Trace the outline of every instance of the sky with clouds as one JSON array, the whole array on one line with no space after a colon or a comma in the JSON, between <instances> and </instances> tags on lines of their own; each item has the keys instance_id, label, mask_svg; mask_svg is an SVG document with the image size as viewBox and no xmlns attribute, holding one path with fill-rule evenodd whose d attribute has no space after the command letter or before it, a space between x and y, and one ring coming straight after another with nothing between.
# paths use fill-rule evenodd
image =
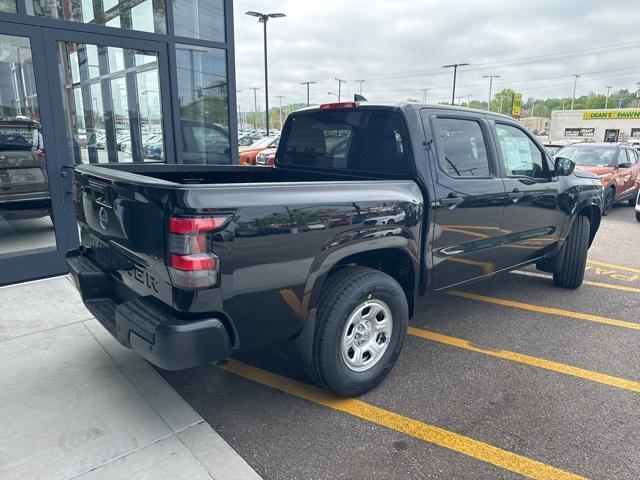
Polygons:
<instances>
[{"instance_id":1,"label":"sky with clouds","mask_svg":"<svg viewBox=\"0 0 640 480\"><path fill-rule=\"evenodd\" d=\"M606 86L635 90L640 79L640 0L537 0L533 1L505 0L460 1L449 0L234 0L238 105L253 110L253 94L249 87L261 87L257 100L263 105L264 83L262 27L255 18L243 14L249 10L286 13L287 17L269 20L268 27L270 104L276 106L284 95L283 104L306 101L306 89L300 82L315 81L311 88L311 103L335 100L328 92L338 93L337 77L349 81L341 88L348 98L361 87L357 80L364 80L363 93L370 101L403 101L408 98L423 99L423 89L429 88L427 102L450 101L452 74L440 66L453 63L471 63L459 71L456 96L486 101L489 81L483 75L501 75L494 82L494 91L507 87L523 92L525 98L571 97L574 74L578 74L577 95L606 91Z\"/></svg>"}]
</instances>

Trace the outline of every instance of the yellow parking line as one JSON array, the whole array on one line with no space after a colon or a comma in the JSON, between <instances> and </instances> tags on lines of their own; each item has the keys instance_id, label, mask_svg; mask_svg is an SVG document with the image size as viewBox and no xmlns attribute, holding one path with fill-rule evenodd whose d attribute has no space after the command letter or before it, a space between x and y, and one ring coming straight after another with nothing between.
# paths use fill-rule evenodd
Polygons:
<instances>
[{"instance_id":1,"label":"yellow parking line","mask_svg":"<svg viewBox=\"0 0 640 480\"><path fill-rule=\"evenodd\" d=\"M638 293L640 293L640 288L630 287L606 283L589 281L585 280L583 283L590 286L593 286L618 290L623 291Z\"/></svg>"},{"instance_id":2,"label":"yellow parking line","mask_svg":"<svg viewBox=\"0 0 640 480\"><path fill-rule=\"evenodd\" d=\"M339 398L327 392L282 376L253 367L231 359L224 369L239 376L303 399L359 418L413 437L463 454L533 479L581 479L582 477L468 437L391 412L356 399Z\"/></svg>"},{"instance_id":3,"label":"yellow parking line","mask_svg":"<svg viewBox=\"0 0 640 480\"><path fill-rule=\"evenodd\" d=\"M539 306L510 300L507 300L454 290L447 293L450 295L493 304L553 315L561 316L583 320L614 326L636 330L640 330L640 324L631 322L577 312L555 308Z\"/></svg>"},{"instance_id":4,"label":"yellow parking line","mask_svg":"<svg viewBox=\"0 0 640 480\"><path fill-rule=\"evenodd\" d=\"M568 375L618 388L640 393L640 382L633 381L588 370L553 361L505 350L493 350L477 346L466 340L441 334L426 330L414 327L409 327L407 332L411 335L446 345L452 346L498 358L507 360Z\"/></svg>"},{"instance_id":5,"label":"yellow parking line","mask_svg":"<svg viewBox=\"0 0 640 480\"><path fill-rule=\"evenodd\" d=\"M596 282L592 281L584 280L582 284L592 286L630 292L635 293L640 293L640 288L632 287L601 282ZM553 275L546 274L535 272L525 271L519 270L515 270L510 272L510 273L518 275L533 277L543 278L548 279L552 279Z\"/></svg>"},{"instance_id":6,"label":"yellow parking line","mask_svg":"<svg viewBox=\"0 0 640 480\"><path fill-rule=\"evenodd\" d=\"M640 273L640 269L623 266L615 264L597 261L592 260L588 260L587 263L593 265L612 268L619 270L632 272L636 273Z\"/></svg>"}]
</instances>

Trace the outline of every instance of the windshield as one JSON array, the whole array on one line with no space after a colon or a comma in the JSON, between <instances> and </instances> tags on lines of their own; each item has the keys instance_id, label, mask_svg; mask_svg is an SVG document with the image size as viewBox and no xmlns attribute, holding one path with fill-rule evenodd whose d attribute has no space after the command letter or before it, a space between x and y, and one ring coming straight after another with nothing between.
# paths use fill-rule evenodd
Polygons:
<instances>
[{"instance_id":1,"label":"windshield","mask_svg":"<svg viewBox=\"0 0 640 480\"><path fill-rule=\"evenodd\" d=\"M272 142L277 139L274 137L266 137L253 144L250 146L257 148L266 148L270 146Z\"/></svg>"},{"instance_id":2,"label":"windshield","mask_svg":"<svg viewBox=\"0 0 640 480\"><path fill-rule=\"evenodd\" d=\"M603 167L610 166L614 157L616 152L616 148L598 147L586 147L566 147L557 153L556 156L568 158L573 161L578 165L586 166Z\"/></svg>"}]
</instances>

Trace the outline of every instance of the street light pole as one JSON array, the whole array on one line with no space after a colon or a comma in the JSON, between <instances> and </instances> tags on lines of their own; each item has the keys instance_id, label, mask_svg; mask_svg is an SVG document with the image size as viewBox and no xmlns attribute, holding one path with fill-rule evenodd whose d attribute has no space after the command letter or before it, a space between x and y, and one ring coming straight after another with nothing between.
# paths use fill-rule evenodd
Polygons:
<instances>
[{"instance_id":1,"label":"street light pole","mask_svg":"<svg viewBox=\"0 0 640 480\"><path fill-rule=\"evenodd\" d=\"M442 66L442 68L453 68L454 73L453 78L453 83L452 96L451 105L455 105L455 95L456 85L457 71L458 67L461 67L471 65L468 63L455 63L457 64L453 64Z\"/></svg>"},{"instance_id":2,"label":"street light pole","mask_svg":"<svg viewBox=\"0 0 640 480\"><path fill-rule=\"evenodd\" d=\"M249 87L250 90L253 90L254 94L254 129L256 130L258 129L257 118L258 114L257 107L257 91L261 88L257 87Z\"/></svg>"},{"instance_id":3,"label":"street light pole","mask_svg":"<svg viewBox=\"0 0 640 480\"><path fill-rule=\"evenodd\" d=\"M281 18L286 16L282 13L274 13L266 14L248 10L247 15L257 17L259 22L263 24L264 52L264 63L265 85L265 128L267 136L269 135L269 105L268 82L268 66L267 43L267 23L270 18Z\"/></svg>"},{"instance_id":4,"label":"street light pole","mask_svg":"<svg viewBox=\"0 0 640 480\"><path fill-rule=\"evenodd\" d=\"M581 75L575 74L574 75L574 82L572 99L571 106L571 110L574 110L575 97L576 93L577 81L580 76Z\"/></svg>"},{"instance_id":5,"label":"street light pole","mask_svg":"<svg viewBox=\"0 0 640 480\"><path fill-rule=\"evenodd\" d=\"M612 88L612 86L607 86L607 92L606 97L605 104L604 108L606 109L608 108L608 104L610 95L610 91Z\"/></svg>"},{"instance_id":6,"label":"street light pole","mask_svg":"<svg viewBox=\"0 0 640 480\"><path fill-rule=\"evenodd\" d=\"M498 75L484 75L483 78L489 78L490 80L489 91L489 95L487 109L489 111L491 111L492 88L493 79L495 78L499 78L502 76Z\"/></svg>"},{"instance_id":7,"label":"street light pole","mask_svg":"<svg viewBox=\"0 0 640 480\"><path fill-rule=\"evenodd\" d=\"M431 88L425 88L421 90L423 94L423 104L426 104L427 102L427 95Z\"/></svg>"},{"instance_id":8,"label":"street light pole","mask_svg":"<svg viewBox=\"0 0 640 480\"><path fill-rule=\"evenodd\" d=\"M285 98L284 96L280 95L276 97L279 99L279 107L280 125L280 130L282 130L283 121L282 114L282 99Z\"/></svg>"},{"instance_id":9,"label":"street light pole","mask_svg":"<svg viewBox=\"0 0 640 480\"><path fill-rule=\"evenodd\" d=\"M532 108L530 115L531 119L532 118L534 117L535 107L536 99L533 99Z\"/></svg>"},{"instance_id":10,"label":"street light pole","mask_svg":"<svg viewBox=\"0 0 640 480\"><path fill-rule=\"evenodd\" d=\"M314 84L318 82L312 81L309 81L301 83L301 85L306 85L307 95L307 105L309 108L310 104L310 84Z\"/></svg>"},{"instance_id":11,"label":"street light pole","mask_svg":"<svg viewBox=\"0 0 640 480\"><path fill-rule=\"evenodd\" d=\"M355 80L355 82L360 84L359 90L359 94L362 95L363 89L363 83L367 80Z\"/></svg>"},{"instance_id":12,"label":"street light pole","mask_svg":"<svg viewBox=\"0 0 640 480\"><path fill-rule=\"evenodd\" d=\"M346 80L338 79L340 78L335 78L335 79L338 83L338 102L342 101L341 100L341 86L344 82L345 84L347 83Z\"/></svg>"}]
</instances>

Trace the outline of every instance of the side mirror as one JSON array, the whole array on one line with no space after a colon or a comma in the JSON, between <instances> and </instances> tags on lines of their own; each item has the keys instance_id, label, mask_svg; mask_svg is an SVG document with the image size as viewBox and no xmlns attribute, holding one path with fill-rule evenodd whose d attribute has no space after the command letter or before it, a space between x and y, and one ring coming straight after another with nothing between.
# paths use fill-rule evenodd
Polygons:
<instances>
[{"instance_id":1,"label":"side mirror","mask_svg":"<svg viewBox=\"0 0 640 480\"><path fill-rule=\"evenodd\" d=\"M555 172L557 176L566 176L570 175L574 172L576 165L573 161L565 157L555 157Z\"/></svg>"},{"instance_id":2,"label":"side mirror","mask_svg":"<svg viewBox=\"0 0 640 480\"><path fill-rule=\"evenodd\" d=\"M617 168L630 168L632 166L631 163L625 162L619 162L617 166L619 167Z\"/></svg>"}]
</instances>

